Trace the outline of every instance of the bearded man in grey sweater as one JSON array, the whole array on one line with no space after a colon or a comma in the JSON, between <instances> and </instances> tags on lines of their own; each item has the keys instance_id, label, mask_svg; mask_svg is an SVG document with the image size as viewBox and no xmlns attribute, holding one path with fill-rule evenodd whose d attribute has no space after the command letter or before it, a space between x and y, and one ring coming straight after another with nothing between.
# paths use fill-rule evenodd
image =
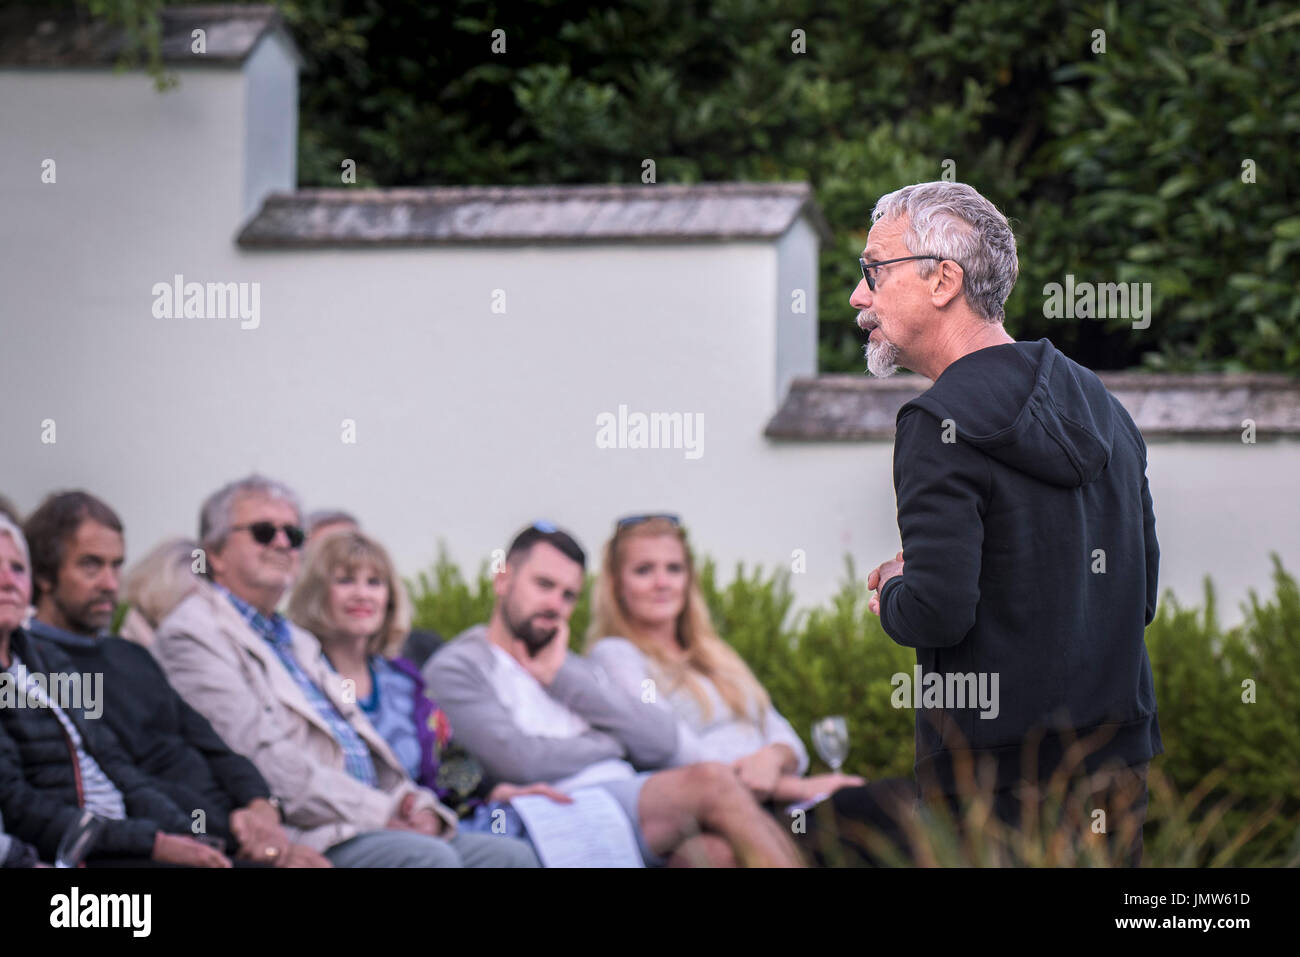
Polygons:
<instances>
[{"instance_id":1,"label":"bearded man in grey sweater","mask_svg":"<svg viewBox=\"0 0 1300 957\"><path fill-rule=\"evenodd\" d=\"M496 600L489 623L468 630L434 654L422 671L431 694L448 715L457 739L478 759L493 782L524 784L543 781L562 791L588 786L602 787L618 801L634 827L643 859L650 865L800 866L798 851L778 823L761 809L730 767L713 761L660 771L677 750L677 730L671 714L644 707L609 680L598 667L568 652L569 620L584 583L585 553L571 536L547 523L537 523L517 535L494 582Z\"/></svg>"}]
</instances>

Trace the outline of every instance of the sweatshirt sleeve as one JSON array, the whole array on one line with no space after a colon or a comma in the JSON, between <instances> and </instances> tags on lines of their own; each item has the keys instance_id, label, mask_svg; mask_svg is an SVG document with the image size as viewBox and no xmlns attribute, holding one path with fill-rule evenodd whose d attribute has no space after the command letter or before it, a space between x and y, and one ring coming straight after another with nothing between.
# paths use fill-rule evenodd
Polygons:
<instances>
[{"instance_id":1,"label":"sweatshirt sleeve","mask_svg":"<svg viewBox=\"0 0 1300 957\"><path fill-rule=\"evenodd\" d=\"M1157 605L1160 550L1156 534L1153 504L1146 472L1146 451L1143 443L1143 476L1141 494L1143 514L1146 572L1145 624L1150 625L1156 614Z\"/></svg>"},{"instance_id":2,"label":"sweatshirt sleeve","mask_svg":"<svg viewBox=\"0 0 1300 957\"><path fill-rule=\"evenodd\" d=\"M792 750L797 760L795 775L802 776L807 772L810 762L806 747L792 726L773 706L769 705L764 720L764 736L767 745L784 744Z\"/></svg>"},{"instance_id":3,"label":"sweatshirt sleeve","mask_svg":"<svg viewBox=\"0 0 1300 957\"><path fill-rule=\"evenodd\" d=\"M640 696L630 696L612 682L599 666L588 660L569 654L548 690L551 696L581 716L595 728L611 734L626 748L629 759L636 767L653 769L665 767L672 758L677 746L677 721L670 711L647 707L641 703Z\"/></svg>"},{"instance_id":4,"label":"sweatshirt sleeve","mask_svg":"<svg viewBox=\"0 0 1300 957\"><path fill-rule=\"evenodd\" d=\"M625 757L625 748L610 734L595 728L574 737L552 738L527 734L516 725L510 712L499 700L488 678L464 650L453 642L436 653L424 667L423 676L432 695L450 718L455 740L479 761L493 783L529 784L563 779L601 760Z\"/></svg>"},{"instance_id":5,"label":"sweatshirt sleeve","mask_svg":"<svg viewBox=\"0 0 1300 957\"><path fill-rule=\"evenodd\" d=\"M922 409L908 409L898 422L894 453L894 474L898 521L904 556L903 573L889 580L880 591L880 618L883 629L900 645L915 647L948 647L958 644L975 624L983 542L983 511L989 470L982 454L961 440L943 442L944 431L938 419Z\"/></svg>"},{"instance_id":6,"label":"sweatshirt sleeve","mask_svg":"<svg viewBox=\"0 0 1300 957\"><path fill-rule=\"evenodd\" d=\"M660 693L656 685L656 677L645 654L627 639L607 636L595 643L587 653L587 660L613 683L614 688L625 692L628 700L635 702L648 727L654 729L654 737L665 736L654 746L661 750L668 745L667 730L671 729L672 744L668 758L655 753L657 760L649 763L655 767L675 766L709 760L695 731L677 715L668 696Z\"/></svg>"}]
</instances>

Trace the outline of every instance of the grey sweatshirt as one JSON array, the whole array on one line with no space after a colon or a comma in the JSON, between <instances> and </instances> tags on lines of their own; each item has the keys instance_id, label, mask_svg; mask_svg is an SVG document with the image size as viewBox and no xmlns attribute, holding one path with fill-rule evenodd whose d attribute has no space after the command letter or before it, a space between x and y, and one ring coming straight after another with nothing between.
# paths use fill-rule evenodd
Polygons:
<instances>
[{"instance_id":1,"label":"grey sweatshirt","mask_svg":"<svg viewBox=\"0 0 1300 957\"><path fill-rule=\"evenodd\" d=\"M616 685L596 666L570 652L546 693L590 725L590 730L568 737L549 737L524 733L495 691L492 675L498 664L486 636L486 625L472 627L441 648L421 669L430 695L448 715L455 739L480 761L491 781L519 784L560 781L600 761L623 758L639 769L665 768L677 749L677 729L672 714L646 708Z\"/></svg>"}]
</instances>

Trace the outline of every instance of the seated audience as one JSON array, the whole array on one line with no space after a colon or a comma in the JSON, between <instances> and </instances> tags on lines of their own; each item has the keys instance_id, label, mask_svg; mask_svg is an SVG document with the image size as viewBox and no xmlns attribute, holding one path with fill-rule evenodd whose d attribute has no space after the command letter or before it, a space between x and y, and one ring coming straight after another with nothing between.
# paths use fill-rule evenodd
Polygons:
<instances>
[{"instance_id":1,"label":"seated audience","mask_svg":"<svg viewBox=\"0 0 1300 957\"><path fill-rule=\"evenodd\" d=\"M718 636L695 579L693 560L676 516L636 516L621 520L606 547L595 589L592 618L588 631L588 656L635 699L671 715L677 726L678 747L668 764L678 766L699 761L720 761L731 765L759 800L786 803L804 801L847 785L863 783L861 778L832 774L803 777L809 766L807 751L798 734L771 704L770 698L741 657Z\"/></svg>"},{"instance_id":2,"label":"seated audience","mask_svg":"<svg viewBox=\"0 0 1300 957\"><path fill-rule=\"evenodd\" d=\"M292 621L317 636L329 662L346 683L375 729L384 737L412 779L436 793L462 817L460 828L480 832L524 835L522 823L507 803L520 794L543 794L563 803L571 799L544 784L521 786L503 783L487 789L481 765L453 741L453 729L444 711L426 695L424 681L416 665L395 653L405 642L410 620L410 603L385 548L356 530L341 530L309 543L303 562L303 569L291 595L287 613Z\"/></svg>"},{"instance_id":3,"label":"seated audience","mask_svg":"<svg viewBox=\"0 0 1300 957\"><path fill-rule=\"evenodd\" d=\"M190 826L214 837L241 860L279 866L330 866L328 861L310 848L291 844L267 784L252 763L226 746L205 718L188 706L170 685L147 649L106 633L117 599L124 544L121 521L111 507L83 491L51 495L27 520L25 531L31 553L37 614L29 629L34 636L57 645L80 673L102 676L102 720L110 727L135 766L153 779L152 783L195 820ZM192 589L199 582L190 576Z\"/></svg>"},{"instance_id":4,"label":"seated audience","mask_svg":"<svg viewBox=\"0 0 1300 957\"><path fill-rule=\"evenodd\" d=\"M799 865L797 850L776 821L763 812L729 767L714 762L650 773L635 770L662 767L678 750L676 725L669 713L646 709L617 688L589 662L568 653L568 623L582 588L586 556L571 536L547 523L538 523L517 535L494 582L496 600L489 623L466 631L435 654L422 671L430 690L447 712L465 747L480 760L492 781L520 784L543 781L562 791L587 785L603 786L620 804L635 828L646 862L680 864L702 859L716 864Z\"/></svg>"},{"instance_id":5,"label":"seated audience","mask_svg":"<svg viewBox=\"0 0 1300 957\"><path fill-rule=\"evenodd\" d=\"M317 638L283 618L276 609L297 574L304 539L297 496L280 483L252 475L224 487L208 498L201 509L199 538L211 584L188 596L159 625L154 650L173 685L231 747L253 760L281 802L285 819L296 839L321 852L337 866L386 867L537 866L537 858L527 844L508 838L457 832L457 816L429 790L414 783L388 743L378 734L324 657Z\"/></svg>"},{"instance_id":6,"label":"seated audience","mask_svg":"<svg viewBox=\"0 0 1300 957\"><path fill-rule=\"evenodd\" d=\"M0 516L0 681L0 812L11 835L35 847L44 861L54 861L62 837L86 808L106 821L87 862L116 859L123 863L139 862L208 867L230 867L230 861L217 850L190 836L192 818L152 784L151 779L135 768L106 722L87 717L81 683L68 680L77 670L56 647L33 637L21 627L31 595L30 557L23 533L7 516Z\"/></svg>"}]
</instances>

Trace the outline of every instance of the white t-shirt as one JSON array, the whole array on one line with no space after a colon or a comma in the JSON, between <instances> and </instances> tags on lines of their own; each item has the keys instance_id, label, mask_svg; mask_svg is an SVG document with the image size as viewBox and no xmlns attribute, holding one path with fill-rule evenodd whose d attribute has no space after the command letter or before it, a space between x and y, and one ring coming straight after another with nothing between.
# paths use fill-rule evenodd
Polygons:
<instances>
[{"instance_id":1,"label":"white t-shirt","mask_svg":"<svg viewBox=\"0 0 1300 957\"><path fill-rule=\"evenodd\" d=\"M564 738L576 737L590 730L591 726L583 717L552 697L545 688L508 653L493 642L487 642L493 656L493 666L490 681L499 700L510 713L515 724L523 734L537 737ZM628 762L620 759L606 759L595 763L553 784L559 790L566 791L593 784L634 777L637 772Z\"/></svg>"}]
</instances>

